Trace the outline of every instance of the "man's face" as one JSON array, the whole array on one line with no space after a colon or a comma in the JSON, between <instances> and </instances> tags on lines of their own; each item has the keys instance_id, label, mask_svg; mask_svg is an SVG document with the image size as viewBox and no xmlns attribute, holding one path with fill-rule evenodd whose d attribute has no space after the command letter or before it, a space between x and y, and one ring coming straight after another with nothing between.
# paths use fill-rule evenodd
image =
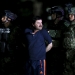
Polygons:
<instances>
[{"instance_id":1,"label":"man's face","mask_svg":"<svg viewBox=\"0 0 75 75\"><path fill-rule=\"evenodd\" d=\"M56 18L56 13L53 13L51 16L52 20L55 20Z\"/></svg>"},{"instance_id":2,"label":"man's face","mask_svg":"<svg viewBox=\"0 0 75 75\"><path fill-rule=\"evenodd\" d=\"M11 19L9 18L6 17L8 16L3 16L1 19L1 20L5 27L8 27L10 24Z\"/></svg>"},{"instance_id":3,"label":"man's face","mask_svg":"<svg viewBox=\"0 0 75 75\"><path fill-rule=\"evenodd\" d=\"M9 18L6 17L8 16L3 16L1 19L1 20L3 23L7 22L12 20Z\"/></svg>"},{"instance_id":4,"label":"man's face","mask_svg":"<svg viewBox=\"0 0 75 75\"><path fill-rule=\"evenodd\" d=\"M3 16L1 19L2 22L5 22L7 18L7 16Z\"/></svg>"},{"instance_id":5,"label":"man's face","mask_svg":"<svg viewBox=\"0 0 75 75\"><path fill-rule=\"evenodd\" d=\"M74 20L74 14L69 14L69 20L72 21Z\"/></svg>"},{"instance_id":6,"label":"man's face","mask_svg":"<svg viewBox=\"0 0 75 75\"><path fill-rule=\"evenodd\" d=\"M36 30L40 30L44 27L43 26L41 18L40 20L35 20L37 21L33 24L33 28L34 26Z\"/></svg>"}]
</instances>

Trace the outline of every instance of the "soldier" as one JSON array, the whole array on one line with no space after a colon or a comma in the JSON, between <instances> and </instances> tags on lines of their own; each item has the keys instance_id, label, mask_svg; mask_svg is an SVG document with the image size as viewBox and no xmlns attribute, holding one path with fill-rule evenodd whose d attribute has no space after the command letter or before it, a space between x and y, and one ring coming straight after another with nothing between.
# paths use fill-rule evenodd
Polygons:
<instances>
[{"instance_id":1,"label":"soldier","mask_svg":"<svg viewBox=\"0 0 75 75\"><path fill-rule=\"evenodd\" d=\"M0 29L1 37L0 42L1 40L1 47L0 48L2 53L3 51L3 53L10 50L8 46L10 46L7 44L11 42L8 42L9 38L8 40L10 34L12 33L12 30L14 26L12 25L13 23L13 19L14 21L17 17L17 15L8 10L3 11L6 13L2 15L1 19L2 23L2 27Z\"/></svg>"},{"instance_id":2,"label":"soldier","mask_svg":"<svg viewBox=\"0 0 75 75\"><path fill-rule=\"evenodd\" d=\"M49 20L48 20L48 27L47 27L49 31L49 33L51 36L52 37L52 42L53 42L53 48L52 48L52 51L50 51L49 56L48 56L48 53L47 56L53 58L50 62L47 63L50 64L50 67L52 67L52 69L51 69L51 74L52 72L56 74L58 74L61 75L62 72L63 70L60 69L61 66L63 68L63 60L64 60L64 57L63 57L64 55L63 55L64 54L62 49L62 43L61 42L62 42L62 34L63 34L63 30L64 30L64 11L63 8L61 6L54 6L54 7L52 7L51 9L48 10L51 10L51 12L49 11L50 12L51 18L50 17L48 17ZM50 56L50 52L52 56ZM61 60L60 62L59 60ZM50 60L48 59L48 60ZM51 65L51 64L53 64ZM49 67L49 65L48 66ZM55 68L55 67L57 67ZM50 64L51 63L51 64ZM61 64L60 63L61 63ZM60 64L60 65L59 64ZM59 65L59 66L58 66ZM49 71L50 72L50 71ZM60 71L60 72L59 71Z\"/></svg>"},{"instance_id":3,"label":"soldier","mask_svg":"<svg viewBox=\"0 0 75 75\"><path fill-rule=\"evenodd\" d=\"M69 18L68 16L70 24L67 28L64 33L63 46L66 52L66 60L64 65L65 71L64 70L64 75L75 75L75 7L71 7L69 14Z\"/></svg>"},{"instance_id":4,"label":"soldier","mask_svg":"<svg viewBox=\"0 0 75 75\"><path fill-rule=\"evenodd\" d=\"M16 66L15 65L15 69L14 67L14 63L12 62L15 62L15 54L17 51L17 55L19 50L20 44L19 46L20 42L20 39L19 41L20 35L19 37L20 31L19 26L15 24L18 24L16 23L17 15L12 12L9 10L5 10L4 13L1 18L2 23L2 27L0 29L0 45L1 59L1 64L2 70L3 75L6 74L10 75L8 74L12 72L13 72L15 70ZM11 69L14 68L13 70L13 71ZM4 65L2 65L3 64L4 62Z\"/></svg>"}]
</instances>

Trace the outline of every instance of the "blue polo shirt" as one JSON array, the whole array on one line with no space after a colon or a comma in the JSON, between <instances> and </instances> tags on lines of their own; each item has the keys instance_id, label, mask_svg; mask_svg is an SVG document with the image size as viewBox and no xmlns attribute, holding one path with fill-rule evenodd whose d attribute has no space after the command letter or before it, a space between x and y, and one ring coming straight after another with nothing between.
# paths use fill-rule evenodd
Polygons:
<instances>
[{"instance_id":1,"label":"blue polo shirt","mask_svg":"<svg viewBox=\"0 0 75 75\"><path fill-rule=\"evenodd\" d=\"M30 59L33 60L42 60L46 58L46 47L45 40L46 42L47 40L48 44L52 42L52 41L51 37L45 29L43 29L39 31L34 34L31 33L33 32L32 29L27 28L26 30L25 28L25 35L27 43L26 43L28 48L29 56Z\"/></svg>"}]
</instances>

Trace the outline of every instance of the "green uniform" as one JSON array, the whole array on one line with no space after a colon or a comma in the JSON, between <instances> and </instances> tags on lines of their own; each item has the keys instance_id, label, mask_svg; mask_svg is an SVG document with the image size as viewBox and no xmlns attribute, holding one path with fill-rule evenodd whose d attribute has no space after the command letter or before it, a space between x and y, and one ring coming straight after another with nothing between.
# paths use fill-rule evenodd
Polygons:
<instances>
[{"instance_id":1,"label":"green uniform","mask_svg":"<svg viewBox=\"0 0 75 75\"><path fill-rule=\"evenodd\" d=\"M64 70L64 75L75 75L75 22L74 22L70 23L70 24L65 31L64 34L63 46L66 51L66 60L64 66L65 70L64 68L65 72Z\"/></svg>"}]
</instances>

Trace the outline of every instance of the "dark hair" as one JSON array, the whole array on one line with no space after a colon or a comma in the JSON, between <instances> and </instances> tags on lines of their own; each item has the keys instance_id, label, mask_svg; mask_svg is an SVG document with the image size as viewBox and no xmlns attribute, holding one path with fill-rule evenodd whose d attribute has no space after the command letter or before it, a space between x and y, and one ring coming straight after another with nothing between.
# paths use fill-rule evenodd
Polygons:
<instances>
[{"instance_id":1,"label":"dark hair","mask_svg":"<svg viewBox=\"0 0 75 75\"><path fill-rule=\"evenodd\" d=\"M33 24L37 21L35 20L40 20L41 19L42 21L42 17L40 16L34 16L32 19L32 24Z\"/></svg>"}]
</instances>

